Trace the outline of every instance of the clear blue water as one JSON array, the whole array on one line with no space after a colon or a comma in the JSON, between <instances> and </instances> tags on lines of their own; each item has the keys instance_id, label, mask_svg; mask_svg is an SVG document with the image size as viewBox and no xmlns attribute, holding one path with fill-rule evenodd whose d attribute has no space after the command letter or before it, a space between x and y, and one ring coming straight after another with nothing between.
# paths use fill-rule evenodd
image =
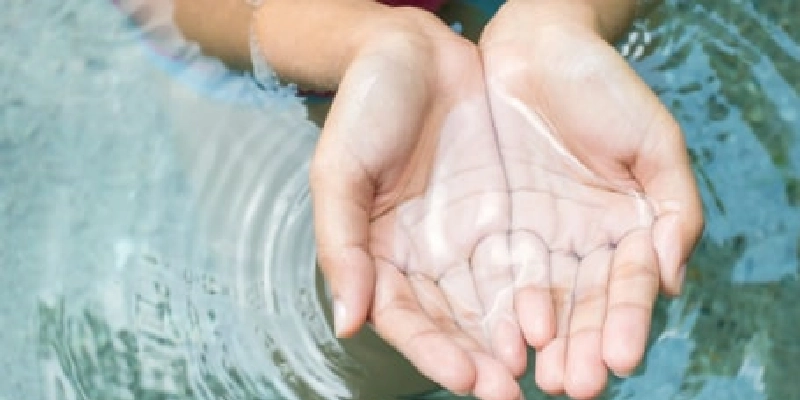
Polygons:
<instances>
[{"instance_id":1,"label":"clear blue water","mask_svg":"<svg viewBox=\"0 0 800 400\"><path fill-rule=\"evenodd\" d=\"M228 75L211 61L184 67L154 55L142 44L141 33L105 1L68 0L61 2L11 0L4 3L0 26L4 39L0 44L0 269L0 400L33 399L257 399L346 397L353 391L373 400L421 390L426 386L373 337L366 334L346 348L330 336L315 274L305 169L317 132L300 100L284 94L263 95L248 78ZM633 377L612 382L603 399L798 399L796 375L800 368L800 290L800 27L796 23L799 1L672 1L657 7L639 20L619 48L679 119L686 133L705 206L708 228L690 264L684 296L658 302L646 361ZM527 377L523 382L529 399L545 398ZM427 397L451 398L439 391Z\"/></svg>"}]
</instances>

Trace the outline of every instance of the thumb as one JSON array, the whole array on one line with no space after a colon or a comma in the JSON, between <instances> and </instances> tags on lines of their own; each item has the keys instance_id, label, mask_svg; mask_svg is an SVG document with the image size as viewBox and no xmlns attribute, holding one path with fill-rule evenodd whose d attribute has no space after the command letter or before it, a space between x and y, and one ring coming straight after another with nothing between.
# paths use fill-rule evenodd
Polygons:
<instances>
[{"instance_id":1,"label":"thumb","mask_svg":"<svg viewBox=\"0 0 800 400\"><path fill-rule=\"evenodd\" d=\"M688 156L684 139L679 126L666 109L662 107L647 133L639 156L634 166L634 176L643 185L646 196L653 202L656 214L656 220L653 227L653 240L659 263L662 291L669 295L678 295L681 291L685 274L685 265L704 227L702 205Z\"/></svg>"},{"instance_id":2,"label":"thumb","mask_svg":"<svg viewBox=\"0 0 800 400\"><path fill-rule=\"evenodd\" d=\"M398 165L398 155L412 147L411 134L403 135L413 128L407 116L420 114L422 90L409 90L414 87L412 78L402 68L396 69L381 56L365 56L352 64L341 83L324 126L311 167L311 185L319 263L333 294L334 322L337 336L346 337L353 335L367 319L374 297L376 273L370 246L370 225L379 173L386 165Z\"/></svg>"},{"instance_id":3,"label":"thumb","mask_svg":"<svg viewBox=\"0 0 800 400\"><path fill-rule=\"evenodd\" d=\"M311 188L313 201L314 223L319 263L332 292L335 333L339 337L349 337L356 333L367 318L371 305L375 283L374 263L369 251L369 218L373 195L372 183L366 173L347 151L342 151L331 137L323 134L311 166Z\"/></svg>"}]
</instances>

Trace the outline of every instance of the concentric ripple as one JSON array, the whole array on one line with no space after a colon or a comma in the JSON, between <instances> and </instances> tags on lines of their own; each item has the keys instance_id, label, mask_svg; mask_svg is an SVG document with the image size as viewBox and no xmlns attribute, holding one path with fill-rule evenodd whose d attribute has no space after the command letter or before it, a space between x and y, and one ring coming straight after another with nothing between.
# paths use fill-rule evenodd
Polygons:
<instances>
[{"instance_id":1,"label":"concentric ripple","mask_svg":"<svg viewBox=\"0 0 800 400\"><path fill-rule=\"evenodd\" d=\"M305 110L299 100L270 82L260 86L273 89L272 93L260 93L252 81L249 88L239 80L218 78L227 75L224 69L198 68L207 72L199 78L223 86L237 86L235 99L251 99L249 105L212 102L194 92L175 88L170 110L179 154L187 171L193 208L185 278L187 282L185 312L189 330L185 336L189 386L201 398L243 398L330 399L350 397L350 392L336 370L346 363L335 363L343 353L326 322L317 292L314 243L308 191L308 163L316 138L316 129L305 117ZM197 66L215 63L197 54L195 50L182 53L180 76L192 75ZM163 20L152 15L144 26L145 36L160 42L169 42L173 49L178 39L164 36L165 26L151 22ZM173 311L180 317L180 302Z\"/></svg>"},{"instance_id":2,"label":"concentric ripple","mask_svg":"<svg viewBox=\"0 0 800 400\"><path fill-rule=\"evenodd\" d=\"M11 48L10 54L46 68L14 71L32 76L29 82L46 84L59 70L68 86L52 97L5 79L11 101L19 103L3 132L4 180L18 191L2 200L25 205L9 225L31 227L19 233L20 258L32 253L47 270L36 277L44 281L38 300L38 357L44 383L42 396L20 398L91 399L189 398L338 399L352 396L344 375L350 364L330 331L320 300L308 189L308 163L318 133L300 100L284 89L260 90L251 78L231 74L216 61L205 58L191 45L171 57L152 42L165 39L174 47L177 40L163 18L139 28L112 6L68 1L53 11L45 6L25 17L46 19L53 35L43 34L60 52L31 53L23 46ZM82 40L93 18L105 21L106 39L94 42ZM36 121L23 131L18 129L27 116L50 110L58 117ZM8 9L22 21L22 4ZM40 33L23 25L17 31L32 36Z\"/></svg>"},{"instance_id":3,"label":"concentric ripple","mask_svg":"<svg viewBox=\"0 0 800 400\"><path fill-rule=\"evenodd\" d=\"M359 374L330 333L315 268L306 169L316 133L298 99L285 93L265 97L248 79L231 74L210 60L165 58L145 44L146 36L107 1L9 0L0 17L0 179L0 352L0 399L93 400L167 399L172 400L346 398L361 383L383 379L404 385L410 375L387 365ZM652 343L643 369L624 381L613 382L604 398L646 399L795 398L800 352L797 339L800 247L800 74L799 3L787 1L667 0L633 28L634 35L619 46L684 126L706 206L708 230L687 273L687 286L681 301L659 303L655 311ZM528 375L521 380L529 400L544 398ZM198 57L196 47L184 56Z\"/></svg>"},{"instance_id":4,"label":"concentric ripple","mask_svg":"<svg viewBox=\"0 0 800 400\"><path fill-rule=\"evenodd\" d=\"M199 392L206 392L212 398L222 386L233 399L257 397L276 389L285 398L343 398L351 395L336 371L336 360L342 358L342 350L332 335L318 299L313 229L308 188L308 164L316 136L315 126L303 119L291 119L290 114L272 113L259 110L216 106L205 109L195 104L186 109L185 120L179 107L173 110L178 119L190 122L186 127L176 126L179 136L186 146L185 152L196 194L198 219L190 248L192 261L187 270L190 320L201 333L189 347ZM200 132L190 115L200 111L215 124Z\"/></svg>"}]
</instances>

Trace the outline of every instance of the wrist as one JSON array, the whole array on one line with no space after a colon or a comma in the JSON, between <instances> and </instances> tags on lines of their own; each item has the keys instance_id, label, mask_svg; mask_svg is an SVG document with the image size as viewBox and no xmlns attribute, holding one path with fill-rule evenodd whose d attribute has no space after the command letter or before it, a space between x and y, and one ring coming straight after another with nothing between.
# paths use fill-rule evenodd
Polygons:
<instances>
[{"instance_id":1,"label":"wrist","mask_svg":"<svg viewBox=\"0 0 800 400\"><path fill-rule=\"evenodd\" d=\"M413 7L389 7L387 11L381 18L377 18L365 23L363 28L354 33L347 65L358 58L376 55L387 58L408 68L415 66L421 68L420 73L430 73L443 57L449 56L451 52L465 48L476 50L474 44L457 34L432 13Z\"/></svg>"},{"instance_id":2,"label":"wrist","mask_svg":"<svg viewBox=\"0 0 800 400\"><path fill-rule=\"evenodd\" d=\"M386 54L396 53L397 57L410 53L430 53L432 46L431 33L437 31L437 25L445 26L431 14L415 8L381 6L385 9L379 15L375 15L371 18L360 21L359 26L349 31L347 51L344 61L345 68L351 64L355 59L377 53Z\"/></svg>"},{"instance_id":3,"label":"wrist","mask_svg":"<svg viewBox=\"0 0 800 400\"><path fill-rule=\"evenodd\" d=\"M426 30L435 17L422 11L390 7L372 1L350 0L271 0L254 11L253 28L259 48L267 63L281 78L298 83L309 89L326 90L335 89L348 67L355 58L384 49L389 53L393 48L399 53L405 46L401 45L418 46L426 42Z\"/></svg>"}]
</instances>

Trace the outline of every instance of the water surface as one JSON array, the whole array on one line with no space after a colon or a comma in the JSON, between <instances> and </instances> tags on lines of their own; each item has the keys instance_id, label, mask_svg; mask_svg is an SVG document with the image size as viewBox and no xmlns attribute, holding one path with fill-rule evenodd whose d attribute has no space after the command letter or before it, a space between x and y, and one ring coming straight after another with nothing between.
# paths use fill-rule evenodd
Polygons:
<instances>
[{"instance_id":1,"label":"water surface","mask_svg":"<svg viewBox=\"0 0 800 400\"><path fill-rule=\"evenodd\" d=\"M108 2L71 0L60 2L11 0L0 17L0 29L8 40L0 42L0 256L2 293L0 297L0 399L257 399L347 397L356 392L375 399L423 386L396 357L375 356L389 351L373 337L363 337L348 356L330 333L315 274L306 171L317 132L301 102L289 93L260 93L249 78L227 75L211 62L183 66L149 52L140 33ZM685 130L705 206L708 228L690 264L684 296L657 304L647 359L632 378L612 381L603 399L787 399L796 397L796 371L800 371L799 307L800 211L800 28L792 19L800 13L800 2L710 1L666 1L639 20L619 48L673 112ZM545 398L527 377L524 381L528 399ZM427 397L450 398L443 391Z\"/></svg>"}]
</instances>

